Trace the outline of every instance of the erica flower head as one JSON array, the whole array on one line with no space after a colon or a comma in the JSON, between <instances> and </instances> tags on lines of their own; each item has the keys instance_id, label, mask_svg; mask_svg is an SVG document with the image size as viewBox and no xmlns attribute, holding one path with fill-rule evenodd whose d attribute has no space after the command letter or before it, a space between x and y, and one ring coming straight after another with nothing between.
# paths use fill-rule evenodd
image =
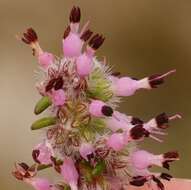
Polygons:
<instances>
[{"instance_id":1,"label":"erica flower head","mask_svg":"<svg viewBox=\"0 0 191 190\"><path fill-rule=\"evenodd\" d=\"M99 60L96 56L96 52L103 44L105 37L97 32L92 31L89 27L89 21L80 29L81 11L79 7L74 6L70 13L68 26L65 31L62 41L63 49L63 55L59 57L43 50L40 45L38 36L34 29L30 28L25 31L21 39L24 43L30 46L39 63L42 75L36 85L40 97L34 108L34 113L39 116L42 112L47 115L40 118L32 123L31 130L41 130L43 135L43 140L33 149L32 154L34 163L30 168L26 163L17 164L13 174L18 180L25 181L31 185L37 190L101 190L128 189L130 184L136 186L143 186L148 183L153 182L157 185L160 190L164 190L164 186L161 179L167 180L171 180L172 176L166 173L156 173L149 170L151 166L159 166L170 170L170 162L180 159L178 152L174 151L156 155L145 150L139 150L138 144L142 143L145 138L151 138L159 142L163 142L160 136L167 135L165 130L169 127L169 121L181 118L181 114L170 115L163 113L159 114L147 122L129 113L121 113L118 109L121 97L134 95L138 90L143 89L151 90L157 87L163 83L165 78L175 72L174 69L164 74L151 75L142 79L137 79L127 76L122 77L116 72L112 70L105 60ZM37 178L38 171L51 167L60 175L60 181L52 184L46 179Z\"/></svg>"}]
</instances>

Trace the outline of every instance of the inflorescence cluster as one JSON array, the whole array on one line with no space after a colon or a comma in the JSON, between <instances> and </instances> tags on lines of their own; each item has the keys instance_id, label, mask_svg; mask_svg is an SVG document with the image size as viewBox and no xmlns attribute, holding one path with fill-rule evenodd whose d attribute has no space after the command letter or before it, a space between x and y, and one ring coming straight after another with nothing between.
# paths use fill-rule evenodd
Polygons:
<instances>
[{"instance_id":1,"label":"inflorescence cluster","mask_svg":"<svg viewBox=\"0 0 191 190\"><path fill-rule=\"evenodd\" d=\"M70 23L64 33L63 38L63 57L60 58L50 53L46 52L40 47L38 37L34 30L30 27L23 35L21 40L32 48L33 54L37 57L40 68L41 77L36 86L41 98L36 104L34 112L36 116L49 108L48 116L37 120L32 124L31 129L36 130L40 129L44 131L44 139L32 150L32 156L35 163L32 166L25 163L16 163L13 174L17 179L25 182L31 185L37 190L123 190L130 184L136 186L141 186L147 183L156 185L160 190L164 190L164 186L160 179L169 180L173 177L166 173L154 173L149 170L150 167L155 165L169 169L171 162L179 159L179 154L175 151L167 152L163 154L155 155L147 151L138 148L137 142L141 142L146 138L151 138L159 142L163 141L158 137L166 134L165 129L168 128L169 121L182 117L178 114L170 116L165 113L160 114L146 122L136 117L123 114L116 110L117 107L120 102L120 98L130 96L140 89L145 89L149 90L157 87L164 82L165 77L176 71L172 70L164 74L158 74L149 76L139 80L127 76L123 77L119 73L111 71L105 60L100 61L96 58L95 54L97 50L103 43L105 38L99 34L94 34L88 27L88 22L79 30L81 14L79 7L73 7L71 11L69 19ZM50 167L54 168L61 176L61 180L55 183L51 183L48 179L37 177L37 173L41 170Z\"/></svg>"}]
</instances>

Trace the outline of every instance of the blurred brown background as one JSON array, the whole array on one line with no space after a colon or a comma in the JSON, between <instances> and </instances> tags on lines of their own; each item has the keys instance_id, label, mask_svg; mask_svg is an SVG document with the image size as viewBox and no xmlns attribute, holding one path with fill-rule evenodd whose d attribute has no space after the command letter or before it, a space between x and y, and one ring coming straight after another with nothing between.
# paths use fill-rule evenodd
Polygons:
<instances>
[{"instance_id":1,"label":"blurred brown background","mask_svg":"<svg viewBox=\"0 0 191 190\"><path fill-rule=\"evenodd\" d=\"M36 68L36 60L32 57L30 49L16 40L15 35L25 30L26 28L31 26L35 28L39 34L41 43L44 48L58 55L62 54L61 45L61 40L64 29L68 22L68 15L72 6L77 4L81 7L83 14L83 21L90 19L92 24L91 28L95 31L102 33L107 37L104 45L99 52L100 57L106 55L109 63L115 65L116 70L120 70L124 74L140 78L155 73L168 71L169 69L176 68L177 72L175 76L169 78L164 86L149 92L139 92L135 96L127 98L121 110L147 120L158 113L165 111L169 113L181 112L184 116L184 120L173 122L169 130L169 134L164 144L159 144L151 140L147 141L145 145L148 149L156 153L162 152L173 149L178 149L182 155L180 161L172 165L172 174L177 177L191 178L191 130L190 126L191 120L191 86L190 88L191 77L191 0L185 0L91 0L35 0L31 1L27 0L0 0L0 98L0 190L9 189L19 190L30 189L25 185L16 181L11 175L11 170L15 161L22 161L31 162L31 150L34 145L40 141L40 132L31 132L29 129L31 122L36 118L33 114L33 107L39 97L34 87L35 82L34 71Z\"/></svg>"}]
</instances>

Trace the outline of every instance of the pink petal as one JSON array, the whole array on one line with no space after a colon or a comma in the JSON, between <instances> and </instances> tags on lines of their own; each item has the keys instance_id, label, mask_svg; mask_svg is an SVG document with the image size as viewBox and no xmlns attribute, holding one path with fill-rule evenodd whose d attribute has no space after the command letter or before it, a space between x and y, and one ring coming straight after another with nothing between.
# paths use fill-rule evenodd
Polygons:
<instances>
[{"instance_id":1,"label":"pink petal","mask_svg":"<svg viewBox=\"0 0 191 190\"><path fill-rule=\"evenodd\" d=\"M51 190L51 186L50 182L46 179L42 178L32 178L30 179L26 179L25 181L31 185L32 185L35 190Z\"/></svg>"},{"instance_id":2,"label":"pink petal","mask_svg":"<svg viewBox=\"0 0 191 190\"><path fill-rule=\"evenodd\" d=\"M151 163L151 158L152 160L153 156L152 154L147 152L147 151L142 150L138 150L131 154L131 157L130 155L132 165L138 169L144 169L148 167Z\"/></svg>"},{"instance_id":3,"label":"pink petal","mask_svg":"<svg viewBox=\"0 0 191 190\"><path fill-rule=\"evenodd\" d=\"M46 52L44 52L38 56L38 61L42 68L43 67L45 69L51 64L54 62L54 58L53 54Z\"/></svg>"},{"instance_id":4,"label":"pink petal","mask_svg":"<svg viewBox=\"0 0 191 190\"><path fill-rule=\"evenodd\" d=\"M82 143L79 150L80 154L84 159L88 161L88 160L87 156L93 153L94 151L93 145L89 143Z\"/></svg>"},{"instance_id":5,"label":"pink petal","mask_svg":"<svg viewBox=\"0 0 191 190\"><path fill-rule=\"evenodd\" d=\"M105 103L99 100L93 100L90 104L89 106L89 110L90 114L96 117L102 117L103 116L102 109L102 108L105 104Z\"/></svg>"},{"instance_id":6,"label":"pink petal","mask_svg":"<svg viewBox=\"0 0 191 190\"><path fill-rule=\"evenodd\" d=\"M53 156L51 148L46 145L46 143L41 143L37 145L34 150L38 150L39 152L39 156L38 154L37 160L42 164L46 164L44 165L48 164L52 163L52 162L50 158L52 157L50 156Z\"/></svg>"},{"instance_id":7,"label":"pink petal","mask_svg":"<svg viewBox=\"0 0 191 190\"><path fill-rule=\"evenodd\" d=\"M137 81L132 79L129 77L123 77L119 79L116 83L115 91L116 95L121 96L130 96L134 94L138 87L137 85Z\"/></svg>"},{"instance_id":8,"label":"pink petal","mask_svg":"<svg viewBox=\"0 0 191 190\"><path fill-rule=\"evenodd\" d=\"M71 57L76 57L80 56L83 44L83 43L78 34L76 33L74 33L70 32L70 33L63 41L63 51L65 56L68 57L73 58Z\"/></svg>"},{"instance_id":9,"label":"pink petal","mask_svg":"<svg viewBox=\"0 0 191 190\"><path fill-rule=\"evenodd\" d=\"M114 116L107 118L106 121L107 127L111 129L111 130L115 132L116 131L120 129L127 130L128 130L131 125L130 123L131 119L127 116L126 115L119 112L115 111L113 115L114 115Z\"/></svg>"},{"instance_id":10,"label":"pink petal","mask_svg":"<svg viewBox=\"0 0 191 190\"><path fill-rule=\"evenodd\" d=\"M77 185L78 180L79 176L79 175L75 167L73 160L70 158L66 158L64 161L63 165L61 167L61 174L63 177L66 183L71 186L71 188L75 189L75 188Z\"/></svg>"},{"instance_id":11,"label":"pink petal","mask_svg":"<svg viewBox=\"0 0 191 190\"><path fill-rule=\"evenodd\" d=\"M55 106L61 106L65 104L66 98L65 93L62 89L58 89L60 90L53 91L51 97L52 95L52 100Z\"/></svg>"},{"instance_id":12,"label":"pink petal","mask_svg":"<svg viewBox=\"0 0 191 190\"><path fill-rule=\"evenodd\" d=\"M88 76L90 73L92 69L92 57L87 56L87 54L85 53L81 55L77 58L76 63L77 72L79 75L85 77L83 76Z\"/></svg>"},{"instance_id":13,"label":"pink petal","mask_svg":"<svg viewBox=\"0 0 191 190\"><path fill-rule=\"evenodd\" d=\"M111 135L107 141L107 146L114 149L115 151L119 151L124 148L125 144L124 142L124 138L123 134L119 133L115 133Z\"/></svg>"}]
</instances>

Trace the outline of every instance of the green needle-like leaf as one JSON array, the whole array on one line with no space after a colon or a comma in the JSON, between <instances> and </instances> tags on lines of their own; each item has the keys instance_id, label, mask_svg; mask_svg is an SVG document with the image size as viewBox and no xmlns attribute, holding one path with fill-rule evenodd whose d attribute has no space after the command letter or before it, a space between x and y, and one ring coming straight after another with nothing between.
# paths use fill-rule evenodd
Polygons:
<instances>
[{"instance_id":1,"label":"green needle-like leaf","mask_svg":"<svg viewBox=\"0 0 191 190\"><path fill-rule=\"evenodd\" d=\"M34 122L31 127L32 130L35 130L47 127L53 125L55 125L57 121L57 118L55 117L44 117L46 118L42 118Z\"/></svg>"},{"instance_id":2,"label":"green needle-like leaf","mask_svg":"<svg viewBox=\"0 0 191 190\"><path fill-rule=\"evenodd\" d=\"M34 113L37 115L41 113L46 109L52 104L52 102L50 98L51 97L45 96L41 98L37 103L34 110Z\"/></svg>"}]
</instances>

